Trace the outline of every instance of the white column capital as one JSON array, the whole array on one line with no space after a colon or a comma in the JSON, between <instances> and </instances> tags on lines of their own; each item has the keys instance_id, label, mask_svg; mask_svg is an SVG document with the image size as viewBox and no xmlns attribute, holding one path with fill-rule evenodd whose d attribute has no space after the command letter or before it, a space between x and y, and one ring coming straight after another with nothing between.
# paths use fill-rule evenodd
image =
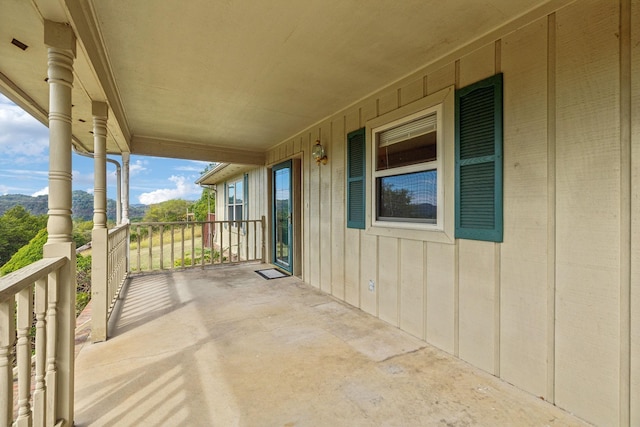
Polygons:
<instances>
[{"instance_id":1,"label":"white column capital","mask_svg":"<svg viewBox=\"0 0 640 427\"><path fill-rule=\"evenodd\" d=\"M70 51L75 59L76 56L76 37L70 25L53 21L45 20L44 23L44 42L47 47Z\"/></svg>"},{"instance_id":2,"label":"white column capital","mask_svg":"<svg viewBox=\"0 0 640 427\"><path fill-rule=\"evenodd\" d=\"M92 113L93 117L99 117L97 118L107 119L108 117L108 105L106 102L96 101L92 101Z\"/></svg>"}]
</instances>

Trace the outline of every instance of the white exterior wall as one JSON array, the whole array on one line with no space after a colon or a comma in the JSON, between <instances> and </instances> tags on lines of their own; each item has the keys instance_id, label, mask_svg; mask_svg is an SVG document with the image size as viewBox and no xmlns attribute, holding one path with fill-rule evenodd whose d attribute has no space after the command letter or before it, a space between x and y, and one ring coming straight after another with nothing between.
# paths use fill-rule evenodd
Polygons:
<instances>
[{"instance_id":1,"label":"white exterior wall","mask_svg":"<svg viewBox=\"0 0 640 427\"><path fill-rule=\"evenodd\" d=\"M264 215L267 221L268 228L268 194L267 169L263 167L254 169L232 176L217 184L215 213L217 221L227 221L228 203L225 192L225 184L243 179L246 172L248 176L248 203L242 217L247 220L260 220ZM250 225L243 236L248 235L248 239L244 238L239 239L238 233L239 229L235 227L222 226L222 230L217 226L214 241L226 251L231 246L235 255L240 240L240 259L246 259L246 242L249 250L249 258L260 257L262 249L262 238L261 229L258 224L255 233L253 225ZM268 236L268 229L266 235Z\"/></svg>"},{"instance_id":2,"label":"white exterior wall","mask_svg":"<svg viewBox=\"0 0 640 427\"><path fill-rule=\"evenodd\" d=\"M268 154L269 166L295 156L302 158L303 280L507 381L599 425L623 425L630 410L630 425L640 425L640 172L640 1L580 0L546 16L531 16L527 24L495 32L473 45L436 62L273 148ZM452 85L460 88L501 71L504 75L504 243L457 240L452 244L373 234L369 231L345 228L345 135L381 116ZM310 149L318 138L326 146L329 162L319 166L311 160ZM632 9L626 47L620 25L620 7ZM625 79L621 64L631 62L631 79ZM630 108L620 101L622 92L631 98ZM375 280L375 292L369 292L369 280ZM261 202L267 204L266 180ZM625 305L632 308L625 318Z\"/></svg>"},{"instance_id":3,"label":"white exterior wall","mask_svg":"<svg viewBox=\"0 0 640 427\"><path fill-rule=\"evenodd\" d=\"M640 272L640 42L640 5L639 1L633 1L631 7L631 36L630 40L631 58L631 117L627 119L631 129L631 164L630 168L631 182L631 195L629 199L631 215L630 284L631 288L629 302L631 311L630 318L630 399L632 403L630 410L631 425L640 425Z\"/></svg>"}]
</instances>

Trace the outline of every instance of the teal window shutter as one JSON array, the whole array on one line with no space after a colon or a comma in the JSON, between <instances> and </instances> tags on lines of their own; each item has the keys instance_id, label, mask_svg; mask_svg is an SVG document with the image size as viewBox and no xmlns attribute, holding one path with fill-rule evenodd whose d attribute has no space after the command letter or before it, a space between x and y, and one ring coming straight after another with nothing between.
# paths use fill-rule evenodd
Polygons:
<instances>
[{"instance_id":1,"label":"teal window shutter","mask_svg":"<svg viewBox=\"0 0 640 427\"><path fill-rule=\"evenodd\" d=\"M503 110L502 73L491 77L456 91L455 115L455 133L456 137L455 154L455 200L456 204L455 225L455 238L503 242L503 188L502 184L503 152Z\"/></svg>"},{"instance_id":2,"label":"teal window shutter","mask_svg":"<svg viewBox=\"0 0 640 427\"><path fill-rule=\"evenodd\" d=\"M347 228L365 229L365 205L366 201L365 194L366 147L365 127L352 132L347 135Z\"/></svg>"}]
</instances>

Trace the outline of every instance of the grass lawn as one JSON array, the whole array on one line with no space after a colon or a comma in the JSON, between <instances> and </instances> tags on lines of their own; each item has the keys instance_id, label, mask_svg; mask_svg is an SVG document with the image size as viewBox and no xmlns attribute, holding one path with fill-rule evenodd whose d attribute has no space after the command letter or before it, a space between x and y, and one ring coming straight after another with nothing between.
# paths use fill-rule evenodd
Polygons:
<instances>
[{"instance_id":1,"label":"grass lawn","mask_svg":"<svg viewBox=\"0 0 640 427\"><path fill-rule=\"evenodd\" d=\"M163 230L162 235L155 226L153 230L151 250L149 250L150 243L148 237L140 237L139 242L135 241L130 244L131 264L130 271L144 271L177 268L200 264L203 252L202 241L202 228L198 226L194 227L184 227L177 226ZM204 247L205 263L211 263L211 250ZM219 252L214 250L214 263L219 261Z\"/></svg>"}]
</instances>

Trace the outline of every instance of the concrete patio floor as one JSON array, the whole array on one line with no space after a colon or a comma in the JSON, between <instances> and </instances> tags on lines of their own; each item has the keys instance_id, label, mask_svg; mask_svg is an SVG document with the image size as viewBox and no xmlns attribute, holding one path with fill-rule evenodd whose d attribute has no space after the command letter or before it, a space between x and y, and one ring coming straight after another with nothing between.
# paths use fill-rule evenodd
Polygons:
<instances>
[{"instance_id":1,"label":"concrete patio floor","mask_svg":"<svg viewBox=\"0 0 640 427\"><path fill-rule=\"evenodd\" d=\"M457 359L383 322L316 290L293 277L266 280L254 272L270 265L253 264L248 265L135 276L125 291L111 337L107 342L83 345L76 358L75 426L448 426L551 426L588 425L571 415Z\"/></svg>"}]
</instances>

